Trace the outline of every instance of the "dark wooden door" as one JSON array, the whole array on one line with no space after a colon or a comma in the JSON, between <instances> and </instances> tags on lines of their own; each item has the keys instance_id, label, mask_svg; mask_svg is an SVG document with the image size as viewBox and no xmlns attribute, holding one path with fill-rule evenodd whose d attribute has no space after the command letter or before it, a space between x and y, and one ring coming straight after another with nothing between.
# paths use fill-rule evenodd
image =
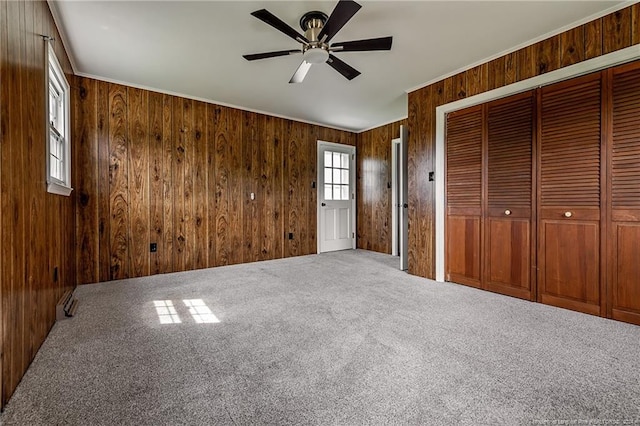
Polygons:
<instances>
[{"instance_id":1,"label":"dark wooden door","mask_svg":"<svg viewBox=\"0 0 640 426\"><path fill-rule=\"evenodd\" d=\"M485 216L484 287L489 290L512 296L530 300L535 298L535 294L532 290L532 284L535 280L535 275L531 269L532 255L535 251L532 247L532 220L533 187L532 162L534 100L533 92L529 92L487 104L487 132L486 153L487 175Z\"/></svg>"},{"instance_id":2,"label":"dark wooden door","mask_svg":"<svg viewBox=\"0 0 640 426\"><path fill-rule=\"evenodd\" d=\"M608 306L610 316L614 319L640 324L640 123L640 64L636 63L610 70L609 75L612 80L612 104L611 137L609 154L610 174L609 185L611 216L609 239L609 261L610 281Z\"/></svg>"},{"instance_id":3,"label":"dark wooden door","mask_svg":"<svg viewBox=\"0 0 640 426\"><path fill-rule=\"evenodd\" d=\"M601 267L600 262L601 184L601 73L542 88L539 100L540 130L538 153L538 191L539 195L538 212L538 300L544 303L597 315L601 314Z\"/></svg>"},{"instance_id":4,"label":"dark wooden door","mask_svg":"<svg viewBox=\"0 0 640 426\"><path fill-rule=\"evenodd\" d=\"M451 113L447 117L446 140L446 203L447 207L446 228L446 280L480 288L482 274L481 267L482 213L482 105Z\"/></svg>"}]
</instances>

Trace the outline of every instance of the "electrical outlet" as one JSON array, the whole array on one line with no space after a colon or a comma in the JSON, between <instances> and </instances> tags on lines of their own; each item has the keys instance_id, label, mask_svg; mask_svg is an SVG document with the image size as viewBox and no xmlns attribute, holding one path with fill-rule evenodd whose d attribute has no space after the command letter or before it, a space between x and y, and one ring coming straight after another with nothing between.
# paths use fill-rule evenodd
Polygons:
<instances>
[{"instance_id":1,"label":"electrical outlet","mask_svg":"<svg viewBox=\"0 0 640 426\"><path fill-rule=\"evenodd\" d=\"M431 181L435 181L435 173L433 172L429 172L428 176L428 180Z\"/></svg>"},{"instance_id":2,"label":"electrical outlet","mask_svg":"<svg viewBox=\"0 0 640 426\"><path fill-rule=\"evenodd\" d=\"M150 246L150 252L157 252L157 243L151 243Z\"/></svg>"}]
</instances>

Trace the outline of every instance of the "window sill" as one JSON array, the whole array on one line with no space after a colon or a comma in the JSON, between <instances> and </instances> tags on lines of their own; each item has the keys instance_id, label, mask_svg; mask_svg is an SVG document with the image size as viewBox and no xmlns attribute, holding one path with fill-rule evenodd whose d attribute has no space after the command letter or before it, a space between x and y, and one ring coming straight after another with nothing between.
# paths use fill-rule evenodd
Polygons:
<instances>
[{"instance_id":1,"label":"window sill","mask_svg":"<svg viewBox=\"0 0 640 426\"><path fill-rule=\"evenodd\" d=\"M73 190L73 188L54 182L47 182L47 192L54 194L65 196L69 196Z\"/></svg>"}]
</instances>

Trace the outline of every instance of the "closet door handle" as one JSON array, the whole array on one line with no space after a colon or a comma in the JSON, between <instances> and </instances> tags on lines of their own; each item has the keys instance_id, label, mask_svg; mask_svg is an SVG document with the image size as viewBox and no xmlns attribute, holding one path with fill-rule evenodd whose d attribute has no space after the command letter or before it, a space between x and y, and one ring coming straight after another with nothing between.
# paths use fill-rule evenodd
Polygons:
<instances>
[{"instance_id":1,"label":"closet door handle","mask_svg":"<svg viewBox=\"0 0 640 426\"><path fill-rule=\"evenodd\" d=\"M568 218L572 217L572 212L568 211L564 213L564 215L567 219Z\"/></svg>"},{"instance_id":2,"label":"closet door handle","mask_svg":"<svg viewBox=\"0 0 640 426\"><path fill-rule=\"evenodd\" d=\"M508 209L504 211L504 214L508 216L512 214L511 210Z\"/></svg>"}]
</instances>

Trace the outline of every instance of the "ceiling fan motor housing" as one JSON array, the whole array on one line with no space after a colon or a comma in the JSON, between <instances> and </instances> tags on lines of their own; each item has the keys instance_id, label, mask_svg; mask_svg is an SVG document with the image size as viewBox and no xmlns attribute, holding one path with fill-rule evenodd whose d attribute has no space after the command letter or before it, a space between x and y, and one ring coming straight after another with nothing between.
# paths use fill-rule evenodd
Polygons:
<instances>
[{"instance_id":1,"label":"ceiling fan motor housing","mask_svg":"<svg viewBox=\"0 0 640 426\"><path fill-rule=\"evenodd\" d=\"M304 60L309 63L323 63L327 61L329 57L329 45L318 40L318 36L328 18L328 17L325 13L318 11L312 11L304 14L300 20L300 25L304 32L305 37L309 40L309 44L303 46L303 52Z\"/></svg>"}]
</instances>

